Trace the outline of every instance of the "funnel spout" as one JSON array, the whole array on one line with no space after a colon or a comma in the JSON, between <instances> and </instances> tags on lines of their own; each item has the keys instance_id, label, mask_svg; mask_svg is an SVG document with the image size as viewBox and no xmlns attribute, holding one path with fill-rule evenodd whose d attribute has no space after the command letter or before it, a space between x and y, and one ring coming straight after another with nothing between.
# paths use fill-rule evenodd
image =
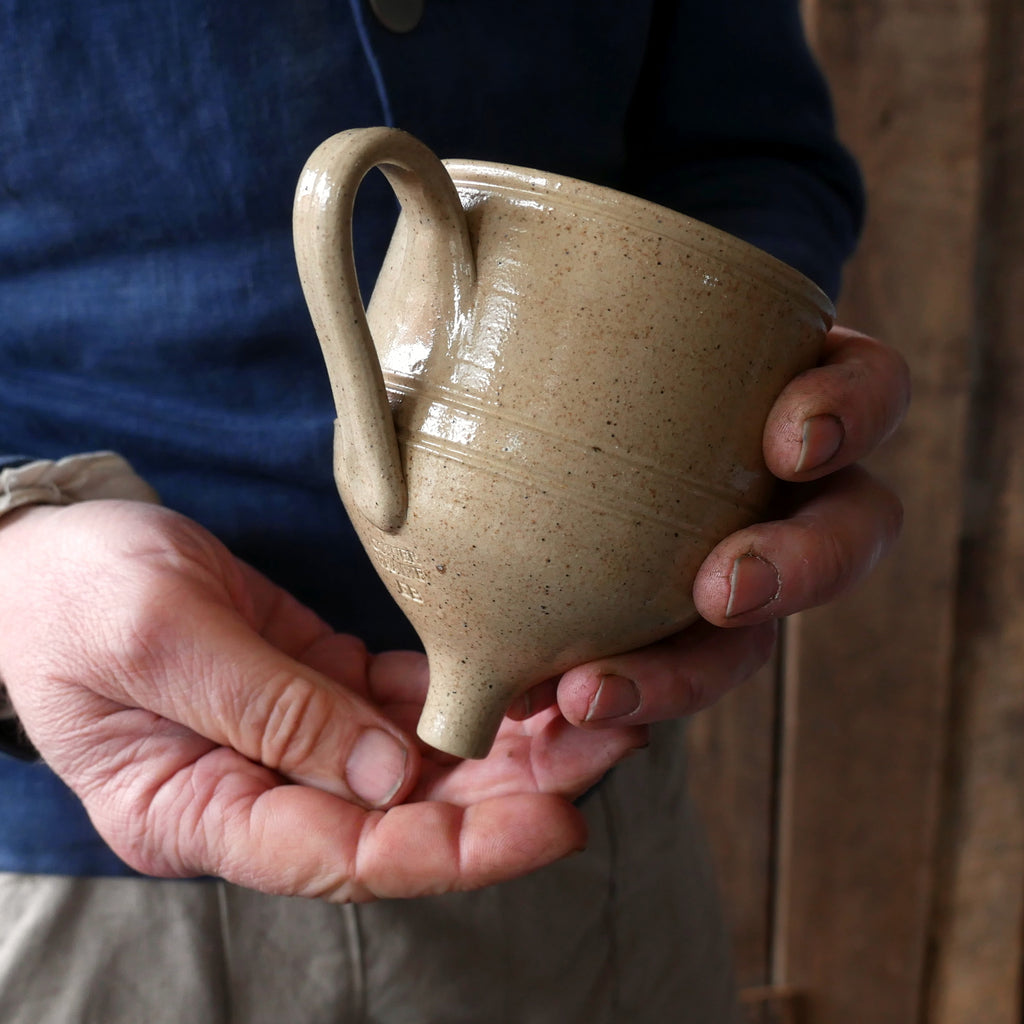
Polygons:
<instances>
[{"instance_id":1,"label":"funnel spout","mask_svg":"<svg viewBox=\"0 0 1024 1024\"><path fill-rule=\"evenodd\" d=\"M526 689L521 678L517 681L499 679L492 666L475 666L457 661L452 665L431 657L431 677L428 693L417 727L417 736L432 747L461 758L476 759L487 757L507 710L514 699Z\"/></svg>"}]
</instances>

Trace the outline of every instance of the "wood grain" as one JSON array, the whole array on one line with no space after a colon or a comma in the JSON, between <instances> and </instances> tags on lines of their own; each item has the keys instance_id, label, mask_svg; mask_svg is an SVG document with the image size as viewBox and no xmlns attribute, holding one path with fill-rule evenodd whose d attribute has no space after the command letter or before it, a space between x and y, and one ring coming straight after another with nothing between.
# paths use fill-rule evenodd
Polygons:
<instances>
[{"instance_id":1,"label":"wood grain","mask_svg":"<svg viewBox=\"0 0 1024 1024\"><path fill-rule=\"evenodd\" d=\"M721 700L716 706L693 717L687 728L690 790L705 827L733 940L734 962L740 987L764 987L769 980L774 861L774 817L776 761L776 705L778 694L778 659L743 686Z\"/></svg>"},{"instance_id":2,"label":"wood grain","mask_svg":"<svg viewBox=\"0 0 1024 1024\"><path fill-rule=\"evenodd\" d=\"M841 133L864 167L871 216L862 246L848 273L839 318L898 345L911 363L916 397L905 429L870 463L903 497L908 517L899 550L860 591L789 623L780 688L768 677L693 723L694 787L707 820L733 925L747 1020L822 1024L1023 1024L1024 1005L1024 342L1024 7L1019 0L803 0L804 16L834 93Z\"/></svg>"},{"instance_id":3,"label":"wood grain","mask_svg":"<svg viewBox=\"0 0 1024 1024\"><path fill-rule=\"evenodd\" d=\"M803 992L809 1024L915 1024L920 1018L931 907L953 653L978 209L985 13L981 0L946 3L911 0L817 0L811 5L818 52L833 87L841 132L862 164L872 204L862 247L848 272L839 318L896 344L911 362L916 398L905 428L872 462L872 469L895 485L906 503L906 525L899 549L863 587L839 602L800 617L786 663L774 980Z\"/></svg>"},{"instance_id":4,"label":"wood grain","mask_svg":"<svg viewBox=\"0 0 1024 1024\"><path fill-rule=\"evenodd\" d=\"M983 194L977 279L977 359L968 452L968 505L957 629L958 640L946 809L943 825L941 870L937 880L928 1024L1020 1024L1024 1018L1024 613L1024 350L1021 333L1024 317L1024 7L1016 0L997 0L992 5L985 118Z\"/></svg>"}]
</instances>

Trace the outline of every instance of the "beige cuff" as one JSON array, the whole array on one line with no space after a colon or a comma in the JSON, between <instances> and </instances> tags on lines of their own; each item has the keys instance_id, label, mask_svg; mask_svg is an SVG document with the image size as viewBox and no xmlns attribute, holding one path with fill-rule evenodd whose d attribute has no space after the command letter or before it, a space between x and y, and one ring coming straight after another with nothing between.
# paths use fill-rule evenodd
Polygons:
<instances>
[{"instance_id":1,"label":"beige cuff","mask_svg":"<svg viewBox=\"0 0 1024 1024\"><path fill-rule=\"evenodd\" d=\"M120 499L159 503L159 496L133 469L123 457L113 452L96 452L68 456L57 461L40 460L0 470L0 517L24 505L37 504L66 505L85 500L100 499Z\"/></svg>"}]
</instances>

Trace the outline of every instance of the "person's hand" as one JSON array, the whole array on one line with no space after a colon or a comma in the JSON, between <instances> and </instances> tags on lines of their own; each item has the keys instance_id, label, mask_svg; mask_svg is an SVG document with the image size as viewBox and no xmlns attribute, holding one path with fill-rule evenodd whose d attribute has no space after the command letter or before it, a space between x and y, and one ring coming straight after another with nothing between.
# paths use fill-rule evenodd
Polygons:
<instances>
[{"instance_id":1,"label":"person's hand","mask_svg":"<svg viewBox=\"0 0 1024 1024\"><path fill-rule=\"evenodd\" d=\"M506 721L488 760L462 763L422 750L407 732L422 707L427 675L424 657L406 652L370 656L358 639L336 633L296 600L241 562L198 525L164 508L133 502L96 501L60 508L19 509L0 525L0 673L25 729L46 761L78 793L102 837L133 868L159 876L215 875L268 892L353 900L469 889L521 874L583 847L586 825L570 802L629 752L646 742L646 730L635 726L592 734L574 728L553 707L523 723Z\"/></svg>"},{"instance_id":2,"label":"person's hand","mask_svg":"<svg viewBox=\"0 0 1024 1024\"><path fill-rule=\"evenodd\" d=\"M585 728L654 722L689 714L707 706L754 673L771 654L778 618L827 602L862 579L896 540L902 521L902 507L895 494L855 463L873 451L902 421L909 398L909 374L904 360L892 349L866 336L839 326L830 332L821 364L796 378L776 401L764 431L764 454L769 469L788 486L782 491L787 509L784 517L740 530L722 541L704 561L693 586L695 604L704 621L678 635L643 650L586 664L543 686L513 712L518 715L556 700L566 719Z\"/></svg>"}]
</instances>

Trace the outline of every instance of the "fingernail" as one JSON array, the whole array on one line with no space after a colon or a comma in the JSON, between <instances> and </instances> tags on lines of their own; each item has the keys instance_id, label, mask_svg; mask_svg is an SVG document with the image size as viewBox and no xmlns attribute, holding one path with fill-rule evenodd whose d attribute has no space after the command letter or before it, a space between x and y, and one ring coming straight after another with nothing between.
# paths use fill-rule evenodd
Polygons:
<instances>
[{"instance_id":1,"label":"fingernail","mask_svg":"<svg viewBox=\"0 0 1024 1024\"><path fill-rule=\"evenodd\" d=\"M629 715L639 709L641 702L640 688L632 680L616 675L609 674L601 677L599 687L588 707L584 722L604 721Z\"/></svg>"},{"instance_id":2,"label":"fingernail","mask_svg":"<svg viewBox=\"0 0 1024 1024\"><path fill-rule=\"evenodd\" d=\"M378 728L366 728L351 749L346 767L346 780L351 791L368 806L377 807L386 805L398 791L404 781L407 758L407 750L394 736Z\"/></svg>"},{"instance_id":3,"label":"fingernail","mask_svg":"<svg viewBox=\"0 0 1024 1024\"><path fill-rule=\"evenodd\" d=\"M833 415L824 414L808 418L803 425L801 450L795 469L797 473L813 470L827 463L839 450L845 437L845 430L841 420Z\"/></svg>"},{"instance_id":4,"label":"fingernail","mask_svg":"<svg viewBox=\"0 0 1024 1024\"><path fill-rule=\"evenodd\" d=\"M775 566L764 558L756 555L742 555L734 561L730 579L730 592L726 612L726 618L732 618L763 607L779 596L781 589L781 579Z\"/></svg>"}]
</instances>

